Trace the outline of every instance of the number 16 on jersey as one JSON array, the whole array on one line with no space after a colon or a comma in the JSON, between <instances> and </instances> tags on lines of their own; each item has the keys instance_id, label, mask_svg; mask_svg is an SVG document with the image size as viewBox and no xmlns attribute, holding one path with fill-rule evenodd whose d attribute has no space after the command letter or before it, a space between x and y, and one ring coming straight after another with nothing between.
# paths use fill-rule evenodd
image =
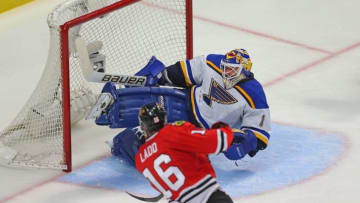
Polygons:
<instances>
[{"instance_id":1,"label":"number 16 on jersey","mask_svg":"<svg viewBox=\"0 0 360 203\"><path fill-rule=\"evenodd\" d=\"M156 158L153 163L154 170L161 179L162 183L167 185L171 190L176 191L183 185L185 181L185 177L183 173L179 170L179 168L175 166L171 166L164 170L160 167L162 163L167 164L171 162L171 157L166 154L162 154ZM164 194L165 197L169 198L173 195L171 191L170 190L166 190L153 175L148 168L145 168L142 173L160 192ZM173 174L176 178L176 181L174 182L171 181L170 178Z\"/></svg>"}]
</instances>

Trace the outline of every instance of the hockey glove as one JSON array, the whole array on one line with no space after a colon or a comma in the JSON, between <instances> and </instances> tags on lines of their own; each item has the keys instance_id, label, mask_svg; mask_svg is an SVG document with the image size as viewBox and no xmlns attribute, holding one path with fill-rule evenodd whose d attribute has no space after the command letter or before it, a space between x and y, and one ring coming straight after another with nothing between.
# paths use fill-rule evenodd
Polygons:
<instances>
[{"instance_id":1,"label":"hockey glove","mask_svg":"<svg viewBox=\"0 0 360 203\"><path fill-rule=\"evenodd\" d=\"M106 56L102 54L101 54L98 52L94 53L89 55L90 61L93 65L93 67L94 71L104 73L105 71L105 64Z\"/></svg>"},{"instance_id":2,"label":"hockey glove","mask_svg":"<svg viewBox=\"0 0 360 203\"><path fill-rule=\"evenodd\" d=\"M94 71L103 73L107 71L105 70L106 62L106 57L105 55L100 53L100 52L102 48L102 42L100 41L92 41L94 42L90 42L87 46L87 48L89 55L89 59L93 67L93 69Z\"/></svg>"},{"instance_id":3,"label":"hockey glove","mask_svg":"<svg viewBox=\"0 0 360 203\"><path fill-rule=\"evenodd\" d=\"M158 82L162 75L162 71L165 69L165 65L159 60L154 56L149 60L149 61L147 65L134 75L137 76L145 76L146 78L146 82L145 86L155 86L159 83Z\"/></svg>"},{"instance_id":4,"label":"hockey glove","mask_svg":"<svg viewBox=\"0 0 360 203\"><path fill-rule=\"evenodd\" d=\"M228 124L227 124L223 122L220 121L215 123L211 126L211 129L215 129L220 128L228 127Z\"/></svg>"},{"instance_id":5,"label":"hockey glove","mask_svg":"<svg viewBox=\"0 0 360 203\"><path fill-rule=\"evenodd\" d=\"M245 155L254 150L256 150L257 144L257 139L253 132L250 130L246 130L242 131L242 130L233 129L234 137L232 144L229 148L224 154L228 159L233 160L237 160L242 159Z\"/></svg>"}]
</instances>

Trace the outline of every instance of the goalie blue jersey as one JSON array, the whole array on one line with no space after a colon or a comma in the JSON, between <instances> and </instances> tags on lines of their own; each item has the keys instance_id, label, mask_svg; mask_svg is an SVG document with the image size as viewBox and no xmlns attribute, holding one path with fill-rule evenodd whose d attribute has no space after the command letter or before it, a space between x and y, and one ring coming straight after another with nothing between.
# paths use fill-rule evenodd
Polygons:
<instances>
[{"instance_id":1,"label":"goalie blue jersey","mask_svg":"<svg viewBox=\"0 0 360 203\"><path fill-rule=\"evenodd\" d=\"M209 128L216 122L221 121L228 123L232 128L245 129L249 129L253 131L257 138L263 142L266 146L270 137L271 126L269 109L264 91L260 83L256 79L252 78L241 81L231 89L225 90L220 63L224 55L218 55L212 54L207 56L200 56L190 60L180 61L181 68L186 84L191 90L190 96L191 100L192 112L197 121L202 127Z\"/></svg>"}]
</instances>

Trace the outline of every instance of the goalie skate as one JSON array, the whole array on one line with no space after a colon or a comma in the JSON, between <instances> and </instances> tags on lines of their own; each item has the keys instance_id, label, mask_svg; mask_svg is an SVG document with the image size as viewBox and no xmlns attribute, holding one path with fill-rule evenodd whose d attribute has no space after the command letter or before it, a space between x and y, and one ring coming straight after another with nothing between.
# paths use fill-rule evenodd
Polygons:
<instances>
[{"instance_id":1,"label":"goalie skate","mask_svg":"<svg viewBox=\"0 0 360 203\"><path fill-rule=\"evenodd\" d=\"M95 104L89 112L87 116L86 115L86 120L93 119L95 120L96 119L104 112L105 112L110 105L114 102L113 96L109 93L101 93L99 97Z\"/></svg>"}]
</instances>

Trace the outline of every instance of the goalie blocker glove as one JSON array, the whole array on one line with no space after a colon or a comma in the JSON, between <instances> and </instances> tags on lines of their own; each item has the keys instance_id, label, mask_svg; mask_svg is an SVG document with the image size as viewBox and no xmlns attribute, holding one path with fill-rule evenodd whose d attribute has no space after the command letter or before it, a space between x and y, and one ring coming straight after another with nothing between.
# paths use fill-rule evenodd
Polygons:
<instances>
[{"instance_id":1,"label":"goalie blocker glove","mask_svg":"<svg viewBox=\"0 0 360 203\"><path fill-rule=\"evenodd\" d=\"M242 159L248 153L251 157L255 155L257 151L257 139L253 132L251 130L247 130L247 129L243 130L233 129L234 137L232 144L230 147L224 154L228 159L233 160L237 160Z\"/></svg>"},{"instance_id":2,"label":"goalie blocker glove","mask_svg":"<svg viewBox=\"0 0 360 203\"><path fill-rule=\"evenodd\" d=\"M137 76L145 76L146 78L146 82L145 86L154 86L158 85L158 82L159 80L162 76L162 72L164 71L165 67L165 65L159 60L154 56L152 56L147 65L134 75Z\"/></svg>"},{"instance_id":3,"label":"goalie blocker glove","mask_svg":"<svg viewBox=\"0 0 360 203\"><path fill-rule=\"evenodd\" d=\"M223 128L228 126L229 125L223 122L220 121L215 123L211 126L212 129Z\"/></svg>"}]
</instances>

